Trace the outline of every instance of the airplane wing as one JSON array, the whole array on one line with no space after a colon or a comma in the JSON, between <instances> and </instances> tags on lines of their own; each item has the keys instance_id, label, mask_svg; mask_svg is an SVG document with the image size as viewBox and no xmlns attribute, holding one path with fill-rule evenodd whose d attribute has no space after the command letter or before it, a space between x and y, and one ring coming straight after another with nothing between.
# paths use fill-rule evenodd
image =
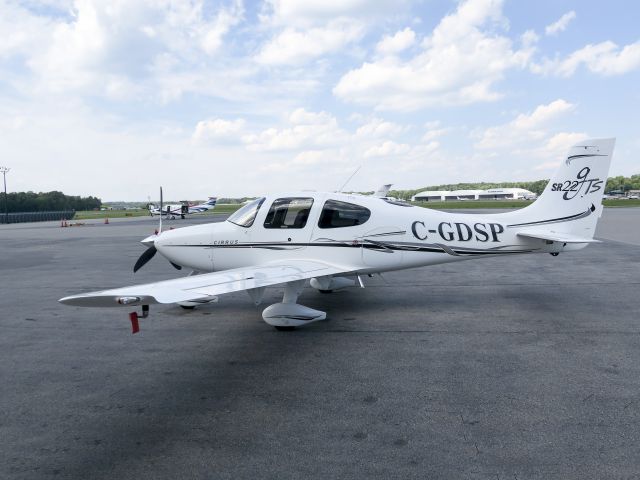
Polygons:
<instances>
[{"instance_id":1,"label":"airplane wing","mask_svg":"<svg viewBox=\"0 0 640 480\"><path fill-rule=\"evenodd\" d=\"M522 231L517 233L518 236L545 240L550 241L566 243L600 243L600 241L592 238L584 238L569 234L559 232L527 230L528 231Z\"/></svg>"},{"instance_id":2,"label":"airplane wing","mask_svg":"<svg viewBox=\"0 0 640 480\"><path fill-rule=\"evenodd\" d=\"M190 301L206 300L217 295L317 277L353 272L354 269L317 261L293 259L262 264L258 266L225 270L169 280L108 290L92 292L65 297L59 300L63 304L88 307L112 307L162 303L163 304Z\"/></svg>"}]
</instances>

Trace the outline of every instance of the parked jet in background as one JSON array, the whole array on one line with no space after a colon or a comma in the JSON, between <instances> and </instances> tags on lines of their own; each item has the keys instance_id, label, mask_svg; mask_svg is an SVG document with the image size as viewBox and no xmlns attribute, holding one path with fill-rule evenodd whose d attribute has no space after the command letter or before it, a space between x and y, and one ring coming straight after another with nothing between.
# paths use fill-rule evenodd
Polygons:
<instances>
[{"instance_id":1,"label":"parked jet in background","mask_svg":"<svg viewBox=\"0 0 640 480\"><path fill-rule=\"evenodd\" d=\"M69 296L60 300L63 304L93 307L142 306L142 317L147 316L150 304L177 303L187 308L216 301L218 295L245 290L257 305L262 299L267 286L284 285L283 300L268 307L262 312L263 320L279 329L289 329L325 319L326 313L297 304L297 299L308 279L312 288L326 292L358 284L364 288L362 276L384 272L480 258L500 257L511 258L520 254L548 253L552 255L579 250L594 242L594 237L615 140L611 139L583 140L573 146L542 194L533 204L519 210L492 214L465 214L439 211L403 204L378 197L328 192L290 192L258 198L237 211L224 222L192 226L158 233L141 241L147 248L135 264L135 272L159 252L177 268L185 267L193 271L188 277ZM137 311L130 313L134 334L138 327Z\"/></svg>"},{"instance_id":2,"label":"parked jet in background","mask_svg":"<svg viewBox=\"0 0 640 480\"><path fill-rule=\"evenodd\" d=\"M194 204L183 203L179 204L168 204L158 207L152 204L149 205L149 211L152 216L161 214L166 217L174 219L179 215L183 220L186 215L202 213L215 208L217 197L209 197L206 203Z\"/></svg>"}]
</instances>

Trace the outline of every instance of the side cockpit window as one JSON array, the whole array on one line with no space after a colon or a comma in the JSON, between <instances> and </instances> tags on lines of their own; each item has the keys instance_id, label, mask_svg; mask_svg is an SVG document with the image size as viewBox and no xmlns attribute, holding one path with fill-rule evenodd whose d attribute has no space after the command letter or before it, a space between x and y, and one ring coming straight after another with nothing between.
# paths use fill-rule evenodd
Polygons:
<instances>
[{"instance_id":1,"label":"side cockpit window","mask_svg":"<svg viewBox=\"0 0 640 480\"><path fill-rule=\"evenodd\" d=\"M255 200L249 203L242 207L234 213L228 218L228 221L234 224L247 228L252 226L259 210L265 199L264 197Z\"/></svg>"},{"instance_id":2,"label":"side cockpit window","mask_svg":"<svg viewBox=\"0 0 640 480\"><path fill-rule=\"evenodd\" d=\"M369 219L371 214L370 210L362 206L346 202L331 200L327 200L323 207L318 224L319 228L331 228L350 227L363 224Z\"/></svg>"},{"instance_id":3,"label":"side cockpit window","mask_svg":"<svg viewBox=\"0 0 640 480\"><path fill-rule=\"evenodd\" d=\"M308 198L293 197L289 198L284 198L276 199L271 206L264 221L264 228L271 229L301 229L305 227L313 204L313 198Z\"/></svg>"}]
</instances>

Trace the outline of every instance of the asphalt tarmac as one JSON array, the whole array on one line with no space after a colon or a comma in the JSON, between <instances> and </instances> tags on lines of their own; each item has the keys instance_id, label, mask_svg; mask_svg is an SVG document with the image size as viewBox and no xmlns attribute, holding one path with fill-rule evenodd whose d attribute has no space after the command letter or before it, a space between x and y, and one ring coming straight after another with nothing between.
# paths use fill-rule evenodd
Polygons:
<instances>
[{"instance_id":1,"label":"asphalt tarmac","mask_svg":"<svg viewBox=\"0 0 640 480\"><path fill-rule=\"evenodd\" d=\"M141 333L131 336L126 309L84 309L58 305L57 299L68 294L180 276L160 255L134 276L130 269L145 248L137 242L153 231L156 220L133 219L65 228L52 224L0 225L0 479L165 479L188 478L227 479L371 478L496 479L640 479L640 209L606 209L597 234L605 241L573 254L499 257L387 274L367 280L367 287L324 295L308 288L299 299L302 304L328 312L328 320L293 332L278 332L260 320L263 307L281 300L281 289L269 289L263 305L256 308L242 292L221 297L219 303L189 312L173 306L152 306L150 319L141 320ZM168 223L182 226L202 219Z\"/></svg>"}]
</instances>

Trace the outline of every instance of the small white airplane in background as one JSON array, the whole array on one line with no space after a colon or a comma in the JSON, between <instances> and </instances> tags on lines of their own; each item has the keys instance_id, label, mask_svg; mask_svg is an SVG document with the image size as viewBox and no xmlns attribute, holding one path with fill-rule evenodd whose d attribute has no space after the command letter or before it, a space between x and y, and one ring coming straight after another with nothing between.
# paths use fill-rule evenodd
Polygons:
<instances>
[{"instance_id":1,"label":"small white airplane in background","mask_svg":"<svg viewBox=\"0 0 640 480\"><path fill-rule=\"evenodd\" d=\"M601 202L616 139L593 139L580 142L571 148L568 155L539 198L532 204L520 210L493 214L461 214L438 211L389 201L378 197L337 193L295 192L259 198L239 209L224 222L187 227L158 233L141 241L148 248L137 261L133 271L138 270L158 252L176 266L192 269L188 277L64 297L59 302L70 305L95 307L142 306L142 317L147 317L150 304L178 304L187 308L216 301L218 295L245 290L256 304L260 304L267 286L284 285L283 301L267 307L262 314L264 320L279 329L289 329L325 319L326 313L297 304L297 299L308 279L312 288L324 293L357 284L364 288L363 275L480 258L539 253L557 254L581 249L593 242L597 222L602 210ZM130 316L134 333L138 330L138 313L133 311Z\"/></svg>"},{"instance_id":2,"label":"small white airplane in background","mask_svg":"<svg viewBox=\"0 0 640 480\"><path fill-rule=\"evenodd\" d=\"M391 187L394 184L387 184L380 186L373 195L374 197L383 198L387 198L388 192L390 191Z\"/></svg>"},{"instance_id":3,"label":"small white airplane in background","mask_svg":"<svg viewBox=\"0 0 640 480\"><path fill-rule=\"evenodd\" d=\"M214 210L217 201L217 197L209 197L206 202L198 204L190 204L186 202L179 204L170 204L162 205L159 207L152 204L149 205L149 212L151 216L157 215L161 215L174 220L179 215L183 220L186 215L203 213L209 210Z\"/></svg>"},{"instance_id":4,"label":"small white airplane in background","mask_svg":"<svg viewBox=\"0 0 640 480\"><path fill-rule=\"evenodd\" d=\"M393 184L386 184L379 187L378 190L374 192L373 197L381 198L385 200L399 203L404 204L409 204L405 200L399 199L395 197L387 196Z\"/></svg>"}]
</instances>

